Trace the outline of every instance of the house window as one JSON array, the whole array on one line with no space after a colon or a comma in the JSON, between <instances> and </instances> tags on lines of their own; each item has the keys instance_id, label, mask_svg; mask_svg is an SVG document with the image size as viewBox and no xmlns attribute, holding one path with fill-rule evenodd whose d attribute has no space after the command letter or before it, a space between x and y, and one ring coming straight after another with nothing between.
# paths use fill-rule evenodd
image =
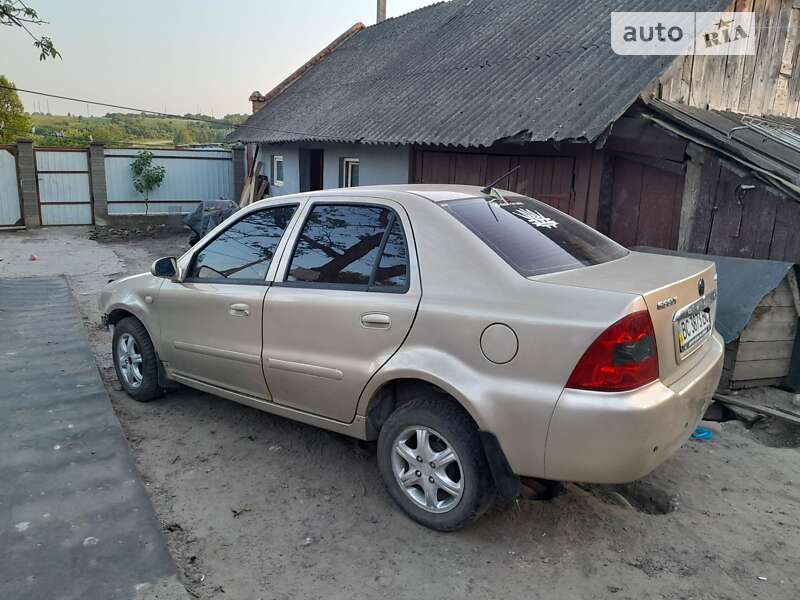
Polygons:
<instances>
[{"instance_id":1,"label":"house window","mask_svg":"<svg viewBox=\"0 0 800 600\"><path fill-rule=\"evenodd\" d=\"M284 157L281 155L272 155L272 163L271 184L277 186L282 186L284 182Z\"/></svg>"},{"instance_id":2,"label":"house window","mask_svg":"<svg viewBox=\"0 0 800 600\"><path fill-rule=\"evenodd\" d=\"M359 159L355 158L343 158L343 187L355 187L359 185Z\"/></svg>"}]
</instances>

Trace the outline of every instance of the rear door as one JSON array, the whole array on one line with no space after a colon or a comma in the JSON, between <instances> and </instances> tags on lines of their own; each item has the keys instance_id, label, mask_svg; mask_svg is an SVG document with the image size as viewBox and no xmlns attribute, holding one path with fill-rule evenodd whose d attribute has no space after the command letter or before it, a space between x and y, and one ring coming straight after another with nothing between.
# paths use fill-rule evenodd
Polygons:
<instances>
[{"instance_id":1,"label":"rear door","mask_svg":"<svg viewBox=\"0 0 800 600\"><path fill-rule=\"evenodd\" d=\"M369 379L399 348L413 323L421 295L421 289L411 228L407 215L400 205L388 200L376 199L331 197L317 199L308 205L292 245L283 255L278 275L266 298L263 325L263 358L266 376L274 402L343 422L352 422L360 394Z\"/></svg>"},{"instance_id":2,"label":"rear door","mask_svg":"<svg viewBox=\"0 0 800 600\"><path fill-rule=\"evenodd\" d=\"M270 207L251 212L234 222L196 252L189 265L186 277L180 282L165 281L160 290L157 302L161 336L160 358L167 362L171 373L264 399L270 398L261 363L262 331L261 327L264 299L267 293L273 258L281 247L281 242L297 209L297 203Z\"/></svg>"}]
</instances>

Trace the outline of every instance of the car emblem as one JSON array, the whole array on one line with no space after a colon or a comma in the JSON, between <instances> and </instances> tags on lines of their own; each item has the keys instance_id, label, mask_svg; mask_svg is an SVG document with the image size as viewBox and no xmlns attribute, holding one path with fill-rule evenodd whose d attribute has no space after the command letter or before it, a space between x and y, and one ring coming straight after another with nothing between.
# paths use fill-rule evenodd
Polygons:
<instances>
[{"instance_id":1,"label":"car emblem","mask_svg":"<svg viewBox=\"0 0 800 600\"><path fill-rule=\"evenodd\" d=\"M698 282L698 292L700 296L703 296L705 292L705 282L703 278L701 277Z\"/></svg>"},{"instance_id":2,"label":"car emblem","mask_svg":"<svg viewBox=\"0 0 800 600\"><path fill-rule=\"evenodd\" d=\"M657 302L656 306L658 310L662 310L668 307L675 305L677 302L677 298L678 297L674 296Z\"/></svg>"}]
</instances>

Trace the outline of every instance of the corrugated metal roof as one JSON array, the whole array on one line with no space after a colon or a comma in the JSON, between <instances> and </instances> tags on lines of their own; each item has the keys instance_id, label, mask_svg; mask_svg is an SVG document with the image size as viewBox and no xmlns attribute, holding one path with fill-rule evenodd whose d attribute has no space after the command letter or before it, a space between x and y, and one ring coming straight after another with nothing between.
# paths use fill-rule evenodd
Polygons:
<instances>
[{"instance_id":1,"label":"corrugated metal roof","mask_svg":"<svg viewBox=\"0 0 800 600\"><path fill-rule=\"evenodd\" d=\"M687 0L679 2L660 0L575 0L569 3L544 0L451 0L379 23L355 34L243 124L227 139L276 143L302 140L467 146L487 146L510 136L522 141L593 140L634 101L640 92L674 60L669 56L619 56L610 48L610 15L611 11L716 10L729 3L725 0Z\"/></svg>"},{"instance_id":2,"label":"corrugated metal roof","mask_svg":"<svg viewBox=\"0 0 800 600\"><path fill-rule=\"evenodd\" d=\"M800 120L767 116L759 118L727 111L707 110L652 98L647 104L653 111L651 118L661 125L680 135L719 150L728 156L749 166L793 195L800 198L800 138L797 133L800 129Z\"/></svg>"}]
</instances>

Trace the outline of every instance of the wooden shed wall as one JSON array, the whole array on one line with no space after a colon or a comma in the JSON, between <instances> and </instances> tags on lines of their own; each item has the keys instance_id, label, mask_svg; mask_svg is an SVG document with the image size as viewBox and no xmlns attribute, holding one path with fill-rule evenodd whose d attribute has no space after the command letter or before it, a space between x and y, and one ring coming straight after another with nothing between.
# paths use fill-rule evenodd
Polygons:
<instances>
[{"instance_id":1,"label":"wooden shed wall","mask_svg":"<svg viewBox=\"0 0 800 600\"><path fill-rule=\"evenodd\" d=\"M415 148L412 160L412 182L417 183L441 183L483 185L499 177L513 168L520 167L498 186L537 198L595 227L597 222L603 172L605 164L603 153L592 149L589 144L566 144L557 149L549 144L531 144L524 147L498 147L482 151L453 151L431 148Z\"/></svg>"},{"instance_id":2,"label":"wooden shed wall","mask_svg":"<svg viewBox=\"0 0 800 600\"><path fill-rule=\"evenodd\" d=\"M743 172L714 153L691 145L684 192L681 234L679 249L685 251L746 258L779 260L800 263L800 203L748 173Z\"/></svg>"},{"instance_id":3,"label":"wooden shed wall","mask_svg":"<svg viewBox=\"0 0 800 600\"><path fill-rule=\"evenodd\" d=\"M687 56L678 58L659 79L654 93L662 99L676 101L696 107L727 110L754 115L775 115L800 118L800 0L735 0L727 10L756 13L756 54L752 56Z\"/></svg>"},{"instance_id":4,"label":"wooden shed wall","mask_svg":"<svg viewBox=\"0 0 800 600\"><path fill-rule=\"evenodd\" d=\"M795 336L797 331L799 302L795 272L790 271L785 279L761 301L748 324L737 339L727 345L721 385L721 389L738 389L766 385L777 385L782 384L790 369Z\"/></svg>"}]
</instances>

